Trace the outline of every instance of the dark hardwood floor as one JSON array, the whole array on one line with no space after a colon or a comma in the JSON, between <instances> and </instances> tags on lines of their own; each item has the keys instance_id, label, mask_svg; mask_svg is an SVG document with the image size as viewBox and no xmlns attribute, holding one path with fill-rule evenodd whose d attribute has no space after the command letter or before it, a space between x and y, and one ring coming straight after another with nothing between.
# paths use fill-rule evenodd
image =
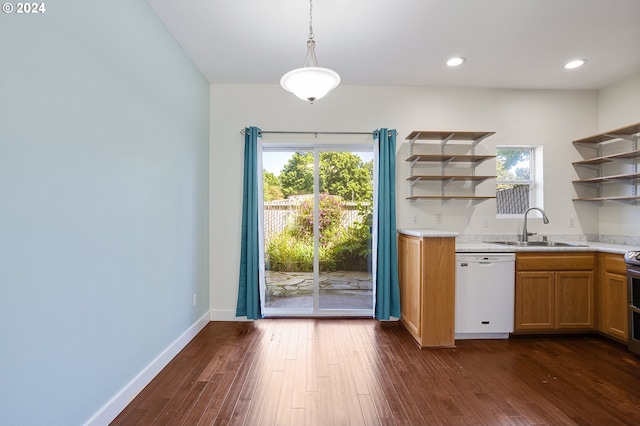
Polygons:
<instances>
[{"instance_id":1,"label":"dark hardwood floor","mask_svg":"<svg viewBox=\"0 0 640 426\"><path fill-rule=\"evenodd\" d=\"M636 425L640 424L640 357L627 351L624 346L598 336L554 337L521 337L504 340L458 341L455 349L419 349L407 332L398 323L361 319L266 319L253 322L211 322L137 397L114 421L113 425L199 425L214 424L257 425L433 425L440 424L509 425Z\"/></svg>"}]
</instances>

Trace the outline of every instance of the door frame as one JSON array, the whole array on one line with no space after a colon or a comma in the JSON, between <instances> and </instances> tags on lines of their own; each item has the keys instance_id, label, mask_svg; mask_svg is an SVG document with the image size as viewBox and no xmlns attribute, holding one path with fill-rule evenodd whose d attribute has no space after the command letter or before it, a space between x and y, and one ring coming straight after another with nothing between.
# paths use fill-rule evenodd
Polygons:
<instances>
[{"instance_id":1,"label":"door frame","mask_svg":"<svg viewBox=\"0 0 640 426\"><path fill-rule=\"evenodd\" d=\"M374 169L372 177L374 190L373 197L374 222L372 236L372 252L376 253L377 241L376 210L377 190L376 180L378 165L378 154L372 139L370 144L337 143L333 144L293 143L272 143L264 144L261 138L258 138L258 204L260 209L259 220L259 279L261 311L264 317L375 317L376 287L376 256L372 256L371 262L372 280L372 301L370 309L319 309L319 272L318 215L320 178L319 173L320 152L369 152L373 153ZM314 156L314 227L313 306L309 308L274 308L265 306L266 279L265 264L264 229L263 156L264 152L312 152Z\"/></svg>"}]
</instances>

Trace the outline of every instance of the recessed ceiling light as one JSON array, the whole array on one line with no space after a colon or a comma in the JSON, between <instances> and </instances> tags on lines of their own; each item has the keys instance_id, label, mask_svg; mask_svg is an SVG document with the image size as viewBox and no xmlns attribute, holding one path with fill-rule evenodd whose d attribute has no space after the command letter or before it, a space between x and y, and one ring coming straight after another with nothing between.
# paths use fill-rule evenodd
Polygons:
<instances>
[{"instance_id":1,"label":"recessed ceiling light","mask_svg":"<svg viewBox=\"0 0 640 426\"><path fill-rule=\"evenodd\" d=\"M585 64L588 61L585 59L580 59L576 60L573 60L567 63L565 66L566 69L571 69L579 67Z\"/></svg>"},{"instance_id":2,"label":"recessed ceiling light","mask_svg":"<svg viewBox=\"0 0 640 426\"><path fill-rule=\"evenodd\" d=\"M450 59L447 61L447 65L452 67L461 65L461 64L465 62L467 60L463 57L459 56L460 57L454 57Z\"/></svg>"}]
</instances>

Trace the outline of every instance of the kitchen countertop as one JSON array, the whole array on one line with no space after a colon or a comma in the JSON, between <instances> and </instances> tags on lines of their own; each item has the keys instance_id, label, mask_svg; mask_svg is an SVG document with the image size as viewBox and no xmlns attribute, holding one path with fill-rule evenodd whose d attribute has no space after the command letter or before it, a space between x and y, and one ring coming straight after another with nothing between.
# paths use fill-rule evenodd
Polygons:
<instances>
[{"instance_id":1,"label":"kitchen countertop","mask_svg":"<svg viewBox=\"0 0 640 426\"><path fill-rule=\"evenodd\" d=\"M583 246L571 246L555 247L533 246L525 247L511 246L500 244L494 244L485 242L479 243L462 243L456 242L456 252L463 253L504 253L527 252L585 252L592 251L616 254L624 254L629 251L640 251L640 245L627 245L607 243L582 241L566 241L573 244L580 244ZM445 231L441 230L417 229L398 229L397 233L406 235L425 238L448 237L454 238L459 236L458 232Z\"/></svg>"},{"instance_id":2,"label":"kitchen countertop","mask_svg":"<svg viewBox=\"0 0 640 426\"><path fill-rule=\"evenodd\" d=\"M495 253L506 252L508 253L513 252L578 252L593 251L617 254L624 254L630 250L640 251L640 247L598 242L578 242L586 246L552 247L544 247L538 246L526 247L508 246L500 244L482 243L470 243L456 244L456 252L466 253L479 252L497 252Z\"/></svg>"},{"instance_id":3,"label":"kitchen countertop","mask_svg":"<svg viewBox=\"0 0 640 426\"><path fill-rule=\"evenodd\" d=\"M397 232L401 234L418 237L434 238L439 237L456 237L460 234L458 232L454 232L438 230L414 229L398 229Z\"/></svg>"}]
</instances>

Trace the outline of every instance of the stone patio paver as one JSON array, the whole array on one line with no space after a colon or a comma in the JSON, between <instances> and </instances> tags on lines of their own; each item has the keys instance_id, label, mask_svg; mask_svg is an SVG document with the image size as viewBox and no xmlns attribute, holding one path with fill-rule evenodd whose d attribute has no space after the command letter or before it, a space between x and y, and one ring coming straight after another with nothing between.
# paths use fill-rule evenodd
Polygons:
<instances>
[{"instance_id":1,"label":"stone patio paver","mask_svg":"<svg viewBox=\"0 0 640 426\"><path fill-rule=\"evenodd\" d=\"M309 272L291 272L265 271L265 278L267 290L267 299L266 306L273 307L278 304L278 299L284 299L312 295L313 291L313 273ZM345 298L351 297L360 297L372 294L372 279L369 273L362 271L334 271L321 273L319 285L321 294L330 294L340 295Z\"/></svg>"}]
</instances>

